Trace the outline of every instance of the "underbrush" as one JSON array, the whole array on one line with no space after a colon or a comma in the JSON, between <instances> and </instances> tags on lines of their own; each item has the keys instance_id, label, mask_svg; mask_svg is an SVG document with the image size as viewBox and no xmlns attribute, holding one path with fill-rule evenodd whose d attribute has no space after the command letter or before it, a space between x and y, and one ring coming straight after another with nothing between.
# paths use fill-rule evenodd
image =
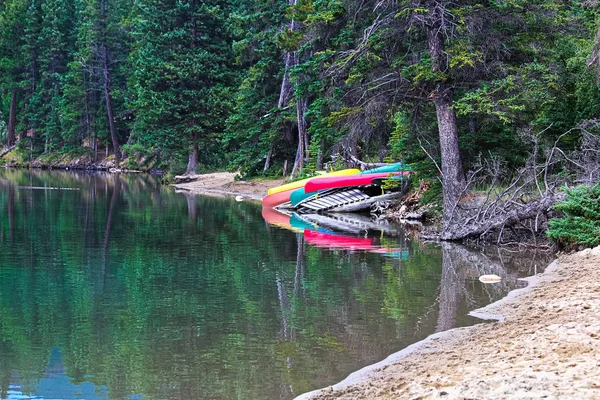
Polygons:
<instances>
[{"instance_id":1,"label":"underbrush","mask_svg":"<svg viewBox=\"0 0 600 400\"><path fill-rule=\"evenodd\" d=\"M564 216L550 220L549 225L550 229L547 232L548 238L563 248L571 249L581 247L594 247L600 245L600 183L591 187L585 186L581 186L571 189L564 189L567 194L567 199L555 205L554 209L561 212Z\"/></svg>"}]
</instances>

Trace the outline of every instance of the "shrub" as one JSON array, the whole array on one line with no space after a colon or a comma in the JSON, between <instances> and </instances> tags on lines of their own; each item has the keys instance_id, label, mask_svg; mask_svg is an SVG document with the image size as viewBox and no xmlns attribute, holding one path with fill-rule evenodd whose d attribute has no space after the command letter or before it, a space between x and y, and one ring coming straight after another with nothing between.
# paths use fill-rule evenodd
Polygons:
<instances>
[{"instance_id":1,"label":"shrub","mask_svg":"<svg viewBox=\"0 0 600 400\"><path fill-rule=\"evenodd\" d=\"M565 215L561 218L552 219L549 223L550 228L547 233L549 239L555 242L562 247L577 247L581 246L592 247L596 246L600 244L600 183L592 187L584 186L580 186L573 189L564 189L568 196L566 200L553 207Z\"/></svg>"}]
</instances>

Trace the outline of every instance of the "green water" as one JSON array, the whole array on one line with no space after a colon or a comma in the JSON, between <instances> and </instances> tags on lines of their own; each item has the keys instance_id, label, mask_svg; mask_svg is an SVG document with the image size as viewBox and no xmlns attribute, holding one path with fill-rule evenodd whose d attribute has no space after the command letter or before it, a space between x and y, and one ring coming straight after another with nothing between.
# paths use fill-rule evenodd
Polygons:
<instances>
[{"instance_id":1,"label":"green water","mask_svg":"<svg viewBox=\"0 0 600 400\"><path fill-rule=\"evenodd\" d=\"M0 170L0 398L107 399L286 399L339 381L351 372L379 360L437 331L475 322L467 315L468 311L497 299L519 284L515 281L545 262L531 258L485 254L461 248L421 243L408 238L400 228L385 226L391 236L376 230L361 232L359 237L371 239L372 249L345 250L343 246L311 245L303 234L267 225L256 203L179 194L161 186L151 176ZM483 286L476 278L487 271L504 276L502 284Z\"/></svg>"}]
</instances>

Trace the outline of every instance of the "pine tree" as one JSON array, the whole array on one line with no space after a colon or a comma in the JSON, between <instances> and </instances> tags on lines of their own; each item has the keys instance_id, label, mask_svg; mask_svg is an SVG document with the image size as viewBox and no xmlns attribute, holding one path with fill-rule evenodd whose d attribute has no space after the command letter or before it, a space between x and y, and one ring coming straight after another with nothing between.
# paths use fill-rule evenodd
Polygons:
<instances>
[{"instance_id":1,"label":"pine tree","mask_svg":"<svg viewBox=\"0 0 600 400\"><path fill-rule=\"evenodd\" d=\"M18 101L19 87L19 75L23 72L25 60L19 50L23 46L24 23L24 13L26 6L25 2L21 0L5 1L0 7L0 87L8 100L8 106L3 114L8 115L7 128L7 145L10 147L16 143Z\"/></svg>"},{"instance_id":2,"label":"pine tree","mask_svg":"<svg viewBox=\"0 0 600 400\"><path fill-rule=\"evenodd\" d=\"M134 58L133 79L135 83L136 133L141 143L167 151L188 149L187 173L194 173L200 161L208 165L220 162L216 147L231 106L232 91L235 80L230 33L224 24L230 9L230 2L193 0L185 1L144 0L139 2L134 29L134 36L137 42Z\"/></svg>"}]
</instances>

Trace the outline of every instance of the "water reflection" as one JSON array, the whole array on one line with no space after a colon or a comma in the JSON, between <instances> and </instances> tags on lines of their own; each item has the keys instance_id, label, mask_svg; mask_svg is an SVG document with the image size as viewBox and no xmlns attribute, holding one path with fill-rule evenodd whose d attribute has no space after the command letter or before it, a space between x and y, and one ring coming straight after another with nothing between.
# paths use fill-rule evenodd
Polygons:
<instances>
[{"instance_id":1,"label":"water reflection","mask_svg":"<svg viewBox=\"0 0 600 400\"><path fill-rule=\"evenodd\" d=\"M227 399L288 398L339 381L352 371L376 361L444 327L472 323L466 312L504 295L531 267L529 258L514 257L518 263L491 253L442 247L415 241L393 226L377 225L368 219L350 220L345 215L295 219L278 216L274 226L265 227L260 208L253 203L176 194L148 176L89 174L0 170L0 279L4 285L0 293L0 388L2 397L51 398L49 392L38 392L46 380L79 393L92 385L98 398L191 399ZM485 286L476 280L480 273L492 270L505 278L500 286ZM25 187L79 188L75 190L21 189Z\"/></svg>"},{"instance_id":2,"label":"water reflection","mask_svg":"<svg viewBox=\"0 0 600 400\"><path fill-rule=\"evenodd\" d=\"M76 385L65 373L65 368L62 362L62 353L60 349L54 348L51 353L49 363L45 370L44 377L31 384L31 394L23 391L28 385L24 385L18 382L18 377L13 377L12 381L7 388L2 387L2 398L13 399L59 399L64 400L75 399L98 400L109 399L108 392L106 386L97 386L90 382L83 382Z\"/></svg>"}]
</instances>

